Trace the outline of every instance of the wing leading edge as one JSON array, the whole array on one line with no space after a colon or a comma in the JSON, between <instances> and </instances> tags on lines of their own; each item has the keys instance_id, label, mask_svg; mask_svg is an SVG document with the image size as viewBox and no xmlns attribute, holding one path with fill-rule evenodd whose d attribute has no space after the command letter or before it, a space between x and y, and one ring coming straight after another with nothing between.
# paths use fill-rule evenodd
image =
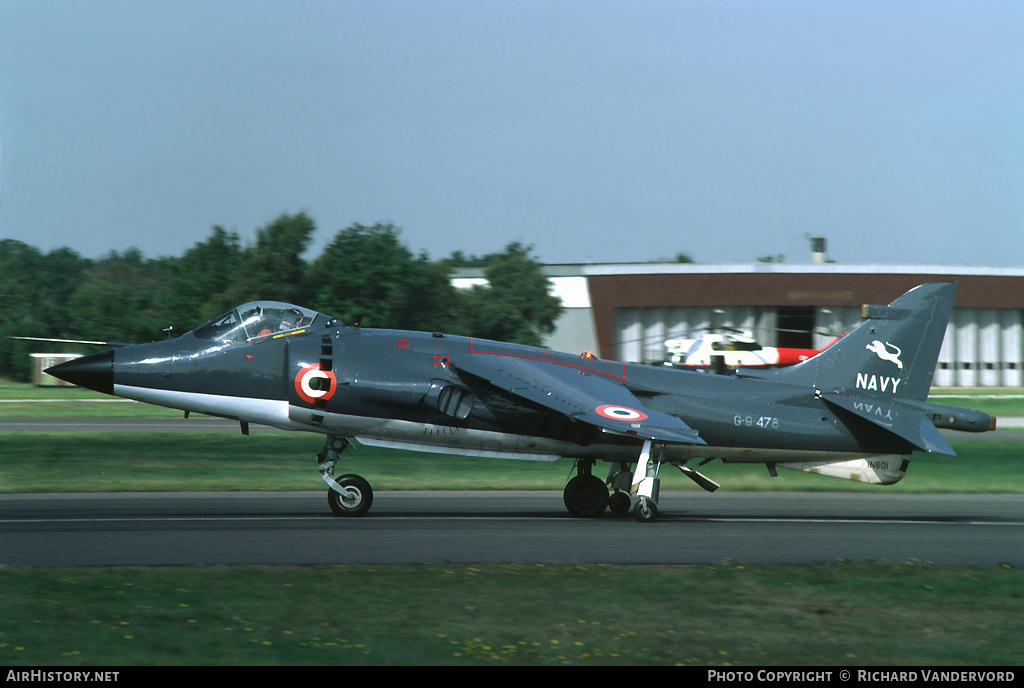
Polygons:
<instances>
[{"instance_id":1,"label":"wing leading edge","mask_svg":"<svg viewBox=\"0 0 1024 688\"><path fill-rule=\"evenodd\" d=\"M449 364L457 370L472 375L514 395L577 420L588 423L608 432L663 442L705 445L696 431L677 417L645 407L629 390L600 373L577 366L547 360L507 354L469 353L451 356Z\"/></svg>"}]
</instances>

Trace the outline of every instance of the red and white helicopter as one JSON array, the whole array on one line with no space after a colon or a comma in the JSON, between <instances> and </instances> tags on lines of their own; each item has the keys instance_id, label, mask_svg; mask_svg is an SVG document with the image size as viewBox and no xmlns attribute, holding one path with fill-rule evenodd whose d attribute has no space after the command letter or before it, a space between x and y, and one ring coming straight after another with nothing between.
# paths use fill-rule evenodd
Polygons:
<instances>
[{"instance_id":1,"label":"red and white helicopter","mask_svg":"<svg viewBox=\"0 0 1024 688\"><path fill-rule=\"evenodd\" d=\"M822 349L815 349L763 346L746 333L730 332L707 332L694 337L673 338L665 341L666 356L664 366L720 372L738 368L768 368L792 365L799 363L819 353ZM832 345L839 337L835 337L826 346Z\"/></svg>"}]
</instances>

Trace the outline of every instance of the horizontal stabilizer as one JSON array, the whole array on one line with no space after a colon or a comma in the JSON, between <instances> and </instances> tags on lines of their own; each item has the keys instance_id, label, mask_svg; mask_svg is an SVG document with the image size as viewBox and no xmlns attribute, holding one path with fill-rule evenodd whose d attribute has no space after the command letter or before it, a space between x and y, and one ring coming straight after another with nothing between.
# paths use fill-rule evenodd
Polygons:
<instances>
[{"instance_id":1,"label":"horizontal stabilizer","mask_svg":"<svg viewBox=\"0 0 1024 688\"><path fill-rule=\"evenodd\" d=\"M919 450L954 456L955 452L949 445L923 411L892 401L835 393L826 393L821 396L830 404L871 422L905 440Z\"/></svg>"}]
</instances>

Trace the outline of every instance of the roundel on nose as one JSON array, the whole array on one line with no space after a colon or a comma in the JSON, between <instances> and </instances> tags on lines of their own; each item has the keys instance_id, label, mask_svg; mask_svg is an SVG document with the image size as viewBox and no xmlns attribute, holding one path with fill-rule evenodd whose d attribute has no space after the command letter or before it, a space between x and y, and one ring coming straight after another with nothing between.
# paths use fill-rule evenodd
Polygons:
<instances>
[{"instance_id":1,"label":"roundel on nose","mask_svg":"<svg viewBox=\"0 0 1024 688\"><path fill-rule=\"evenodd\" d=\"M308 403L312 404L318 401L327 401L334 395L337 385L335 374L329 370L322 370L319 362L301 368L295 378L295 389L300 398Z\"/></svg>"}]
</instances>

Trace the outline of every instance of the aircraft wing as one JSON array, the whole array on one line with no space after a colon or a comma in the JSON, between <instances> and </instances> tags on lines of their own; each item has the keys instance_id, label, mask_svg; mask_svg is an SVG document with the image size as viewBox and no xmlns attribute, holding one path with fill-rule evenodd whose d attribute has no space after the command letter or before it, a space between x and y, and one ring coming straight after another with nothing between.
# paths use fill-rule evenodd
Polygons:
<instances>
[{"instance_id":1,"label":"aircraft wing","mask_svg":"<svg viewBox=\"0 0 1024 688\"><path fill-rule=\"evenodd\" d=\"M664 442L695 444L705 444L696 431L677 417L645 407L628 389L600 373L577 366L513 355L478 353L451 356L449 363L455 369L482 379L512 394L577 420L588 423L609 432Z\"/></svg>"}]
</instances>

